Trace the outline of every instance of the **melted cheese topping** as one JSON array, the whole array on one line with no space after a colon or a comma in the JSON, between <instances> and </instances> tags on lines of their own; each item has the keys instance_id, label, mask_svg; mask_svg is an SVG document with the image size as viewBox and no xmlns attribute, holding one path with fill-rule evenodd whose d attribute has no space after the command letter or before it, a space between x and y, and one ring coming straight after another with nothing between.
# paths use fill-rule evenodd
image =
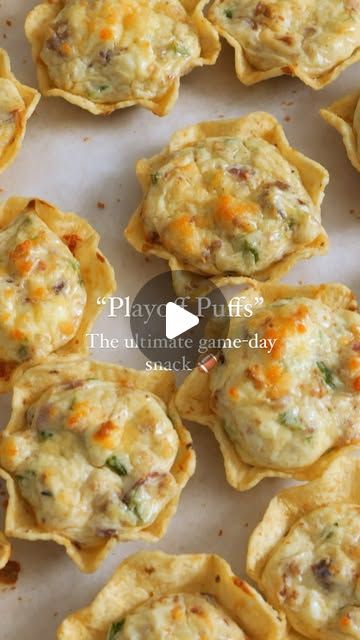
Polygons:
<instances>
[{"instance_id":1,"label":"melted cheese topping","mask_svg":"<svg viewBox=\"0 0 360 640\"><path fill-rule=\"evenodd\" d=\"M298 67L311 76L315 77L319 76L350 57L360 45L360 0L216 0L210 12L210 19L238 42L244 48L247 59L254 68L264 71L291 64Z\"/></svg>"},{"instance_id":2,"label":"melted cheese topping","mask_svg":"<svg viewBox=\"0 0 360 640\"><path fill-rule=\"evenodd\" d=\"M265 567L262 580L266 593L275 594L279 606L283 608L292 626L307 638L319 640L331 640L360 639L360 506L333 504L316 510L305 516L295 524L289 533L278 546Z\"/></svg>"},{"instance_id":3,"label":"melted cheese topping","mask_svg":"<svg viewBox=\"0 0 360 640\"><path fill-rule=\"evenodd\" d=\"M314 205L304 188L297 170L285 160L274 146L261 139L250 138L243 141L237 138L218 137L208 139L173 153L165 164L152 177L152 183L143 205L142 214L148 242L159 242L182 261L209 275L228 272L250 275L267 267L302 245L312 242L319 234L320 226L315 217Z\"/></svg>"},{"instance_id":4,"label":"melted cheese topping","mask_svg":"<svg viewBox=\"0 0 360 640\"><path fill-rule=\"evenodd\" d=\"M57 87L99 103L109 103L142 98L149 99L163 95L175 79L187 71L192 61L200 56L200 47L197 35L184 8L179 0L94 0L90 2L82 0L68 0L50 27L41 54L41 59L46 65L50 77Z\"/></svg>"},{"instance_id":5,"label":"melted cheese topping","mask_svg":"<svg viewBox=\"0 0 360 640\"><path fill-rule=\"evenodd\" d=\"M7 146L12 143L16 134L18 120L21 114L25 109L25 104L21 96L14 83L9 80L0 77L0 155L5 151Z\"/></svg>"},{"instance_id":6,"label":"melted cheese topping","mask_svg":"<svg viewBox=\"0 0 360 640\"><path fill-rule=\"evenodd\" d=\"M27 212L17 217L12 224L0 232L0 360L4 361L19 362L30 359L43 357L70 341L78 329L86 302L86 292L82 283L79 264L67 247L35 213Z\"/></svg>"},{"instance_id":7,"label":"melted cheese topping","mask_svg":"<svg viewBox=\"0 0 360 640\"><path fill-rule=\"evenodd\" d=\"M198 594L175 594L155 599L142 605L123 619L112 625L108 634L108 640L137 640L141 639L152 640L246 640L245 634L212 597Z\"/></svg>"},{"instance_id":8,"label":"melted cheese topping","mask_svg":"<svg viewBox=\"0 0 360 640\"><path fill-rule=\"evenodd\" d=\"M176 483L170 471L178 451L178 437L161 401L151 393L121 387L115 384L98 380L90 380L50 388L27 410L26 429L4 438L1 454L1 461L4 467L15 476L20 493L32 507L38 523L45 529L59 532L76 541L91 544L98 538L115 536L134 528L141 529L151 524L176 492Z\"/></svg>"},{"instance_id":9,"label":"melted cheese topping","mask_svg":"<svg viewBox=\"0 0 360 640\"><path fill-rule=\"evenodd\" d=\"M352 311L331 309L320 301L303 298L294 298L263 306L249 319L234 320L231 338L251 341L241 345L241 349L233 348L224 350L221 364L211 371L210 378L213 408L242 460L250 464L284 470L311 465L325 452L332 447L358 442L360 437L360 316ZM266 339L267 349L255 348L257 339L258 347ZM269 340L275 340L271 349Z\"/></svg>"}]
</instances>

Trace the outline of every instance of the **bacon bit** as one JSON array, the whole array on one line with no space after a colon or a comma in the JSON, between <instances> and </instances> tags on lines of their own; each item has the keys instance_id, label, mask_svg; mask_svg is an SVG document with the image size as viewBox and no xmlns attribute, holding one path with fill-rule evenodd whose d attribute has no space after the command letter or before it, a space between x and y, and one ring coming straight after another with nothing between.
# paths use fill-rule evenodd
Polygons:
<instances>
[{"instance_id":1,"label":"bacon bit","mask_svg":"<svg viewBox=\"0 0 360 640\"><path fill-rule=\"evenodd\" d=\"M97 208L102 209L102 210L105 209L105 203L104 203L100 201L98 201L97 204Z\"/></svg>"},{"instance_id":2,"label":"bacon bit","mask_svg":"<svg viewBox=\"0 0 360 640\"><path fill-rule=\"evenodd\" d=\"M356 352L360 352L360 342L356 343L355 342L352 346L352 350Z\"/></svg>"},{"instance_id":3,"label":"bacon bit","mask_svg":"<svg viewBox=\"0 0 360 640\"><path fill-rule=\"evenodd\" d=\"M237 400L239 396L238 389L235 387L231 387L229 390L229 396L233 399Z\"/></svg>"},{"instance_id":4,"label":"bacon bit","mask_svg":"<svg viewBox=\"0 0 360 640\"><path fill-rule=\"evenodd\" d=\"M360 376L359 376L354 380L353 385L353 387L356 392L360 392Z\"/></svg>"},{"instance_id":5,"label":"bacon bit","mask_svg":"<svg viewBox=\"0 0 360 640\"><path fill-rule=\"evenodd\" d=\"M0 570L0 583L7 585L13 585L17 582L21 568L20 564L18 562L10 560L3 569Z\"/></svg>"},{"instance_id":6,"label":"bacon bit","mask_svg":"<svg viewBox=\"0 0 360 640\"><path fill-rule=\"evenodd\" d=\"M111 29L104 27L106 28L101 29L100 34L99 33L101 40L107 41L105 40L111 40L113 37L113 32Z\"/></svg>"},{"instance_id":7,"label":"bacon bit","mask_svg":"<svg viewBox=\"0 0 360 640\"><path fill-rule=\"evenodd\" d=\"M227 169L227 172L242 181L247 181L255 172L253 168L251 167L232 167Z\"/></svg>"},{"instance_id":8,"label":"bacon bit","mask_svg":"<svg viewBox=\"0 0 360 640\"><path fill-rule=\"evenodd\" d=\"M239 588L243 590L246 594L251 596L252 597L253 597L253 593L249 585L242 580L236 576L234 576L233 579L233 583Z\"/></svg>"},{"instance_id":9,"label":"bacon bit","mask_svg":"<svg viewBox=\"0 0 360 640\"><path fill-rule=\"evenodd\" d=\"M266 5L264 2L258 2L255 9L255 14L256 16L260 15L264 15L266 17L270 18L272 15L271 7Z\"/></svg>"},{"instance_id":10,"label":"bacon bit","mask_svg":"<svg viewBox=\"0 0 360 640\"><path fill-rule=\"evenodd\" d=\"M105 259L103 255L99 252L97 252L96 255L97 259L102 263L105 263Z\"/></svg>"},{"instance_id":11,"label":"bacon bit","mask_svg":"<svg viewBox=\"0 0 360 640\"><path fill-rule=\"evenodd\" d=\"M72 323L70 322L62 322L61 324L60 322L59 328L62 333L68 336L72 335L74 332L74 328Z\"/></svg>"},{"instance_id":12,"label":"bacon bit","mask_svg":"<svg viewBox=\"0 0 360 640\"><path fill-rule=\"evenodd\" d=\"M78 245L82 240L77 234L65 234L62 238L65 243L68 247L72 254L74 255Z\"/></svg>"},{"instance_id":13,"label":"bacon bit","mask_svg":"<svg viewBox=\"0 0 360 640\"><path fill-rule=\"evenodd\" d=\"M293 75L293 71L292 67L288 66L284 66L283 68L282 66L282 72L285 74L289 75Z\"/></svg>"},{"instance_id":14,"label":"bacon bit","mask_svg":"<svg viewBox=\"0 0 360 640\"><path fill-rule=\"evenodd\" d=\"M37 270L41 271L45 271L47 267L46 263L42 260L40 260L37 264Z\"/></svg>"},{"instance_id":15,"label":"bacon bit","mask_svg":"<svg viewBox=\"0 0 360 640\"><path fill-rule=\"evenodd\" d=\"M110 420L103 423L100 427L98 431L93 435L93 439L104 448L112 448L113 443L112 438L113 434L117 429L117 425Z\"/></svg>"},{"instance_id":16,"label":"bacon bit","mask_svg":"<svg viewBox=\"0 0 360 640\"><path fill-rule=\"evenodd\" d=\"M285 36L280 37L277 39L285 43L290 46L294 43L294 39L293 37L289 35L285 35Z\"/></svg>"},{"instance_id":17,"label":"bacon bit","mask_svg":"<svg viewBox=\"0 0 360 640\"><path fill-rule=\"evenodd\" d=\"M146 235L146 239L150 244L157 243L160 239L160 238L159 234L155 231L151 231Z\"/></svg>"}]
</instances>

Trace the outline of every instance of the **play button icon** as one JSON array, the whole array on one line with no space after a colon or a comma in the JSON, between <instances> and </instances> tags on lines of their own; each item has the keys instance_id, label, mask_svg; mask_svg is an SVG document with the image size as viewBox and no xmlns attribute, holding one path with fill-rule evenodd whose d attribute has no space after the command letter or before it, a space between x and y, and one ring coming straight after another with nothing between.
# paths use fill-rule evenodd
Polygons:
<instances>
[{"instance_id":1,"label":"play button icon","mask_svg":"<svg viewBox=\"0 0 360 640\"><path fill-rule=\"evenodd\" d=\"M173 279L174 273L167 271L150 279L140 290L132 301L130 315L130 323L133 342L146 358L145 370L161 368L176 371L190 371L208 354L207 335L214 332L227 335L227 328L229 323L227 302L221 290L215 287L206 295L195 297L187 295L179 296L174 292ZM179 281L184 282L189 281L189 273L180 270L175 273Z\"/></svg>"},{"instance_id":2,"label":"play button icon","mask_svg":"<svg viewBox=\"0 0 360 640\"><path fill-rule=\"evenodd\" d=\"M199 324L199 318L194 314L172 302L168 302L166 305L166 337L171 340L181 335Z\"/></svg>"}]
</instances>

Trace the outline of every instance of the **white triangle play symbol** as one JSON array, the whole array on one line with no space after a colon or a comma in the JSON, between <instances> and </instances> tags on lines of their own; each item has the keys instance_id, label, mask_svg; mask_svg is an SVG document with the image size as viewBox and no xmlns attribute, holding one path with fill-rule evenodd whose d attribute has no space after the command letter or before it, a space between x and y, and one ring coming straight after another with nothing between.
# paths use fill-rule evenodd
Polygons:
<instances>
[{"instance_id":1,"label":"white triangle play symbol","mask_svg":"<svg viewBox=\"0 0 360 640\"><path fill-rule=\"evenodd\" d=\"M172 302L168 302L166 305L166 337L169 339L173 339L199 324L199 318L195 315Z\"/></svg>"}]
</instances>

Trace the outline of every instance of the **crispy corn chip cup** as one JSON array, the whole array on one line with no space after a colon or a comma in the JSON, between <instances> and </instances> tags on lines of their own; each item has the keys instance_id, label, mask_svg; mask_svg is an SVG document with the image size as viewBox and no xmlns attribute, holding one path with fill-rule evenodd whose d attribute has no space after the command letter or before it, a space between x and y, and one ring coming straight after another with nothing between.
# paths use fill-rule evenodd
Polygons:
<instances>
[{"instance_id":1,"label":"crispy corn chip cup","mask_svg":"<svg viewBox=\"0 0 360 640\"><path fill-rule=\"evenodd\" d=\"M4 170L12 163L19 152L25 135L27 122L33 113L40 99L40 95L38 91L19 82L11 71L10 60L8 54L4 49L0 49L0 84L1 92L0 105L1 117L0 140L0 173Z\"/></svg>"},{"instance_id":2,"label":"crispy corn chip cup","mask_svg":"<svg viewBox=\"0 0 360 640\"><path fill-rule=\"evenodd\" d=\"M359 142L360 128L360 109L359 105L360 95L360 91L347 95L326 108L320 110L321 115L325 121L339 132L343 139L349 160L356 170L360 172L360 146Z\"/></svg>"},{"instance_id":3,"label":"crispy corn chip cup","mask_svg":"<svg viewBox=\"0 0 360 640\"><path fill-rule=\"evenodd\" d=\"M64 245L69 263L74 259L73 269L79 269L79 277L84 290L86 300L82 310L81 318L76 331L69 334L69 339L59 348L55 352L60 355L75 353L88 354L87 334L95 320L101 310L98 299L107 297L116 289L116 285L113 269L101 252L98 247L100 238L97 232L90 226L88 222L73 213L64 213L53 205L39 199L12 197L0 205L0 230L6 232L7 228L20 216L34 216L59 238ZM0 360L0 393L10 391L12 385L11 378L14 371L19 366L19 362ZM23 275L27 275L28 265L25 253L30 241L26 240L12 254L17 265L23 269ZM62 282L55 292L56 296L61 293ZM35 302L41 301L36 291ZM4 291L3 295L11 295ZM23 338L26 342L26 333ZM20 331L18 338L22 335Z\"/></svg>"},{"instance_id":4,"label":"crispy corn chip cup","mask_svg":"<svg viewBox=\"0 0 360 640\"><path fill-rule=\"evenodd\" d=\"M248 548L247 572L276 609L287 614L289 624L288 639L293 640L303 640L307 638L332 639L341 635L352 637L352 616L356 616L356 595L351 593L351 571L348 575L346 596L340 604L338 620L332 608L336 602L338 572L349 570L348 557L359 564L358 548L346 540L346 528L351 528L353 521L355 528L360 514L360 459L346 453L333 461L321 477L306 484L285 489L272 499L262 520L251 536ZM319 618L311 620L311 609L305 599L302 607L310 616L299 621L292 603L296 598L299 585L290 581L297 576L306 583L307 577L303 564L298 567L300 547L307 553L313 553L310 572L313 583L312 600L318 608ZM316 590L322 591L322 595L330 608L329 627L322 626L321 601ZM282 566L284 586L280 587L278 577L275 573L276 563L285 556L285 562ZM341 564L336 563L341 553ZM305 535L305 548L301 547Z\"/></svg>"},{"instance_id":5,"label":"crispy corn chip cup","mask_svg":"<svg viewBox=\"0 0 360 640\"><path fill-rule=\"evenodd\" d=\"M230 485L240 491L248 490L267 477L294 478L300 480L310 480L320 475L329 464L342 453L344 446L356 444L356 434L340 447L331 447L313 463L307 466L294 468L274 468L247 462L242 456L239 444L235 445L229 435L231 425L225 430L224 421L216 414L211 387L211 378L217 367L206 374L198 367L192 371L178 390L176 402L181 417L205 426L211 430L219 444L224 460L226 477ZM244 297L244 305L249 304L255 307L260 298L267 305L282 299L290 301L299 297L324 303L332 310L343 310L356 311L357 305L353 294L345 285L335 284L293 286L279 283L261 283L243 278L243 288L239 294ZM282 398L281 379L276 379L269 387L273 398ZM241 385L237 390L230 388L229 393L240 399L242 390ZM257 370L250 369L249 378L254 375L253 381L255 385L259 382L256 378ZM277 362L273 366L271 360L271 373L277 374ZM231 322L229 334L231 336ZM243 400L246 404L246 395ZM239 359L243 357L240 352Z\"/></svg>"},{"instance_id":6,"label":"crispy corn chip cup","mask_svg":"<svg viewBox=\"0 0 360 640\"><path fill-rule=\"evenodd\" d=\"M215 63L220 51L219 37L215 29L205 17L203 11L207 0L181 0L180 6L183 20L188 24L196 38L196 52L192 54L179 44L172 53L181 61L183 56L187 59L174 73L170 72L167 86L158 85L157 91L144 91L144 94L126 99L107 98L102 101L98 95L96 100L88 95L83 95L81 91L67 90L55 83L42 54L47 42L55 42L47 47L53 50L59 45L59 54L63 59L72 56L72 41L67 41L62 31L59 36L59 40L47 40L57 33L51 30L62 10L67 8L66 0L58 0L50 3L46 2L38 5L27 16L25 27L26 36L32 47L33 59L36 64L39 87L42 94L46 96L60 97L96 115L107 115L116 110L136 105L140 105L160 116L166 115L176 103L178 97L181 77L197 67ZM100 63L104 65L110 61L106 52L106 48L115 36L112 32L112 26L116 27L117 11L124 8L125 14L124 23L117 26L124 32L129 27L129 33L139 27L138 42L144 40L142 56L147 55L146 40L143 36L144 22L138 27L134 26L133 12L137 7L131 7L125 0L119 3L119 8L113 8L108 1L109 27L105 25L100 32L100 53L105 52ZM165 2L163 8L164 16L171 15L171 5ZM114 47L119 46L121 51L126 49L122 42L115 40ZM129 66L125 66L123 74L125 78L129 73ZM175 25L180 20L179 16L173 20ZM139 8L140 16L146 5ZM99 90L104 92L105 82ZM177 4L174 10L179 11ZM124 27L125 21L128 26ZM91 32L93 38L95 33Z\"/></svg>"},{"instance_id":7,"label":"crispy corn chip cup","mask_svg":"<svg viewBox=\"0 0 360 640\"><path fill-rule=\"evenodd\" d=\"M3 534L3 533L0 532L0 569L2 569L6 565L10 558L10 556L11 548L9 543Z\"/></svg>"},{"instance_id":8,"label":"crispy corn chip cup","mask_svg":"<svg viewBox=\"0 0 360 640\"><path fill-rule=\"evenodd\" d=\"M231 618L245 634L238 637L250 640L282 640L284 636L284 622L251 586L233 574L229 565L218 556L202 554L192 555L168 555L161 552L141 552L130 557L122 563L108 583L89 606L67 617L60 626L57 636L58 640L101 640L106 638L110 629L116 629L116 626L136 609L160 598L165 598L174 594L206 594L215 600L227 613L227 619Z\"/></svg>"},{"instance_id":9,"label":"crispy corn chip cup","mask_svg":"<svg viewBox=\"0 0 360 640\"><path fill-rule=\"evenodd\" d=\"M170 499L153 522L144 528L134 526L120 533L99 536L95 543L81 544L67 536L63 531L47 530L39 524L33 510L20 493L14 477L3 469L0 474L6 480L9 497L6 518L6 535L27 540L52 540L65 547L66 552L82 572L94 572L117 542L133 540L154 541L159 540L166 532L169 522L176 511L182 490L193 473L195 466L195 457L189 432L183 427L174 403L175 379L171 372L157 371L148 372L132 370L116 365L80 359L73 356L58 358L50 356L46 363L31 368L24 366L15 374L14 389L11 420L3 433L0 445L0 456L11 465L12 445L6 446L6 439L10 436L28 429L25 423L27 409L37 401L45 391L58 385L66 385L70 386L80 380L97 380L115 383L120 389L150 392L162 401L179 440L177 454L171 470L175 483L175 488ZM106 428L102 433L107 436Z\"/></svg>"},{"instance_id":10,"label":"crispy corn chip cup","mask_svg":"<svg viewBox=\"0 0 360 640\"><path fill-rule=\"evenodd\" d=\"M266 46L272 39L278 46L283 39L281 54L285 53L293 34L280 38L277 22L273 23L274 32L271 36L271 28L263 30L263 39L259 38L259 48L258 52L259 68L249 61L247 47L243 46L227 26L217 13L217 7L224 3L220 0L216 0L211 6L208 17L219 33L235 50L235 68L237 76L242 83L249 86L269 79L285 75L296 77L313 89L319 90L334 81L346 69L360 60L360 48L356 47L345 59L340 59L329 69L321 73L312 73L306 67L301 65L301 60L297 63L290 62L281 64L275 64L271 69L261 69L261 61L264 55L262 44ZM267 12L271 13L271 8L274 4L276 14L277 7L274 3L258 2L254 7L258 16L263 13L267 19L272 20L271 15L267 16ZM245 23L247 21L249 30L253 28L252 18L243 17ZM234 11L225 12L225 16L231 18L230 14ZM293 1L294 5L298 4L300 12L302 9L302 5ZM285 20L279 11L279 21ZM339 33L339 45L342 37Z\"/></svg>"},{"instance_id":11,"label":"crispy corn chip cup","mask_svg":"<svg viewBox=\"0 0 360 640\"><path fill-rule=\"evenodd\" d=\"M145 255L154 255L167 261L173 273L174 286L178 295L183 295L193 291L195 287L201 290L201 280L206 283L206 278L216 286L225 284L229 275L216 267L211 275L190 262L185 255L181 258L179 248L176 256L162 243L162 239L158 237L153 241L146 232L144 224L144 208L150 191L154 186L156 176L160 175L162 169L176 154L202 142L205 144L213 138L229 138L245 142L255 138L270 144L272 149L276 149L287 162L297 170L301 181L314 212L314 218L317 229L310 242L292 243L290 250L284 254L280 260L275 258L265 269L258 270L255 263L251 277L261 280L278 279L288 272L299 260L326 253L328 248L327 234L321 225L320 207L328 180L328 173L322 166L306 157L290 146L282 128L274 117L265 112L256 112L237 119L203 122L179 131L173 135L167 147L160 153L148 159L139 160L136 167L136 173L144 194L143 200L133 215L125 231L125 237L134 248ZM190 282L193 274L193 282L189 284L185 278L177 278L178 271L188 271ZM243 171L244 175L240 174L240 180L244 180L252 168L241 168L237 171ZM233 277L248 274L231 272ZM279 185L283 190L287 186ZM195 182L192 191L196 189ZM186 173L186 178L191 179Z\"/></svg>"}]
</instances>

